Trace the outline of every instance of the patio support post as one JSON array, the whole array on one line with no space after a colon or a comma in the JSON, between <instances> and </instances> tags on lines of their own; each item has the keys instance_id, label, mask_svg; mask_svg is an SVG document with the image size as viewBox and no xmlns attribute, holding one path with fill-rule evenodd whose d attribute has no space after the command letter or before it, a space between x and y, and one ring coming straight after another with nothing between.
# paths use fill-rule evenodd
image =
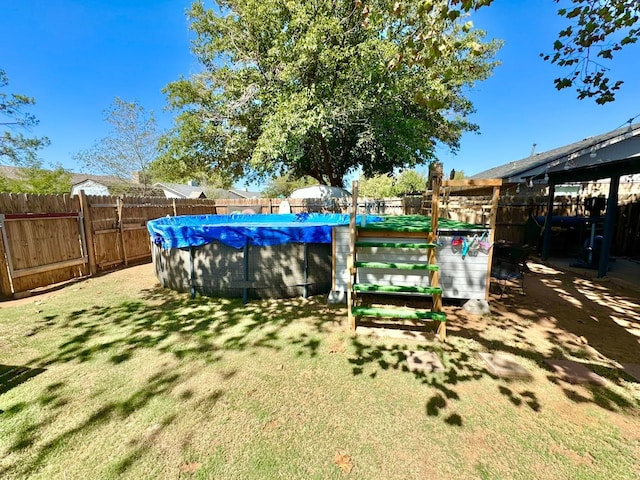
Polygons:
<instances>
[{"instance_id":1,"label":"patio support post","mask_svg":"<svg viewBox=\"0 0 640 480\"><path fill-rule=\"evenodd\" d=\"M610 185L605 217L604 231L600 254L599 265L597 278L605 277L608 269L609 256L612 243L612 239L614 228L614 224L617 212L618 194L620 180L620 176L618 175L610 178Z\"/></svg>"},{"instance_id":2,"label":"patio support post","mask_svg":"<svg viewBox=\"0 0 640 480\"><path fill-rule=\"evenodd\" d=\"M549 185L549 191L546 216L544 226L544 230L542 254L542 260L548 260L550 250L551 236L551 228L553 212L553 205L555 193L555 183L550 180Z\"/></svg>"}]
</instances>

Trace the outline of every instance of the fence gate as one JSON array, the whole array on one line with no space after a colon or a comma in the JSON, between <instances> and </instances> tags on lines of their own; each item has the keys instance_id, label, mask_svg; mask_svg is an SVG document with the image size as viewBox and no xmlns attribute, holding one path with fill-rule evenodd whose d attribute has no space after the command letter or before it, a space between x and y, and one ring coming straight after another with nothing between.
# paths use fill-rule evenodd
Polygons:
<instances>
[{"instance_id":1,"label":"fence gate","mask_svg":"<svg viewBox=\"0 0 640 480\"><path fill-rule=\"evenodd\" d=\"M88 275L86 266L88 259L82 212L67 212L65 213L30 213L0 214L0 227L5 253L8 276L11 292L2 292L6 294L13 294L49 285L73 278Z\"/></svg>"}]
</instances>

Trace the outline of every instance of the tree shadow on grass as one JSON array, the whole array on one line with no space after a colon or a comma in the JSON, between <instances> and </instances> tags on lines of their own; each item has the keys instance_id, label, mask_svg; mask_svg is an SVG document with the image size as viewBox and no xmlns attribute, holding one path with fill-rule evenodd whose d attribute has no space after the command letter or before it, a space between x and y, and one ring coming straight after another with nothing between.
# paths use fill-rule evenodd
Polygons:
<instances>
[{"instance_id":1,"label":"tree shadow on grass","mask_svg":"<svg viewBox=\"0 0 640 480\"><path fill-rule=\"evenodd\" d=\"M22 371L35 375L47 369L66 364L105 361L117 366L132 360L141 349L149 349L156 353L171 355L179 360L195 360L200 369L219 362L232 352L248 352L256 355L262 351L279 351L288 345L293 347L294 354L312 357L318 355L322 334L340 325L343 313L341 307L327 307L325 298L256 301L244 306L239 299L198 297L192 300L188 295L157 288L141 291L137 299L106 306L79 308L60 318L50 328L59 330L59 338L54 348L29 362L31 368ZM17 403L5 411L2 415L24 415L25 409L40 407L43 414L25 419L12 436L8 449L20 462L6 464L0 475L29 476L43 467L54 452L65 445L111 422L123 422L136 411L142 409L155 398L176 394L175 390L189 378L189 368L185 362L184 367L163 367L141 387L121 400L106 401L87 410L86 419L44 441L41 436L47 427L57 422L62 408L70 399L61 394L63 384L52 384L31 400ZM110 467L117 476L130 469L135 460L150 447L151 439L144 437L134 441L126 456ZM218 390L206 398L207 410L224 395L224 390ZM170 414L159 422L158 431L164 429L175 420ZM222 370L221 379L226 381L236 374L235 369ZM195 402L188 390L180 393L180 399Z\"/></svg>"},{"instance_id":2,"label":"tree shadow on grass","mask_svg":"<svg viewBox=\"0 0 640 480\"><path fill-rule=\"evenodd\" d=\"M320 342L314 335L321 334L340 324L336 308L326 306L324 297L309 300L295 299L276 301L256 301L245 305L238 299L199 297L192 299L185 295L158 288L143 291L141 300L126 301L116 305L98 306L73 311L60 323L64 337L56 351L35 359L31 363L42 368L61 362L86 362L100 355L108 355L113 365L128 361L137 349L147 348L164 353L169 353L181 359L194 357L209 362L219 361L226 351L244 351L250 349L281 350L283 343L296 344L301 355L316 355ZM308 332L287 337L287 329L300 321L302 317Z\"/></svg>"},{"instance_id":3,"label":"tree shadow on grass","mask_svg":"<svg viewBox=\"0 0 640 480\"><path fill-rule=\"evenodd\" d=\"M482 322L466 322L463 315L453 316L450 330L453 335L472 340L484 351L510 354L516 359L521 358L529 360L545 370L552 371L544 360L551 359L567 359L576 361L607 380L605 385L570 386L552 374L547 375L548 380L562 386L562 390L570 401L581 403L589 402L612 412L636 408L640 403L617 393L624 382L631 379L618 366L617 359L638 360L638 338L615 321L616 314L632 318L637 317L640 301L612 288L592 283L569 274L541 269L528 274L526 296L521 295L513 291L499 299L492 297L492 317L482 317ZM542 407L531 391L524 390L517 398L510 389L501 386L499 391L513 403L528 405L535 411L539 411ZM497 329L509 334L495 336ZM533 331L542 332L540 337L532 336ZM492 327L494 334L489 333Z\"/></svg>"},{"instance_id":4,"label":"tree shadow on grass","mask_svg":"<svg viewBox=\"0 0 640 480\"><path fill-rule=\"evenodd\" d=\"M414 345L410 347L405 344L362 340L356 337L351 340L354 355L348 360L352 365L352 372L354 376L367 375L371 378L376 378L378 370L394 370L411 375L420 383L431 387L437 391L425 402L425 414L430 417L443 417L443 421L452 426L463 426L463 418L458 413L448 411L454 408L454 402L460 400L460 396L455 387L462 382L478 380L489 373L465 352L457 351L449 345L434 342L430 345ZM443 364L444 371L422 371L409 368L406 351L411 350L420 350L435 351Z\"/></svg>"},{"instance_id":5,"label":"tree shadow on grass","mask_svg":"<svg viewBox=\"0 0 640 480\"><path fill-rule=\"evenodd\" d=\"M42 443L41 435L42 429L53 423L60 413L55 409L47 409L48 414L39 420L31 418L17 433L8 449L9 453L15 453L30 448L34 451L30 456L0 469L0 475L17 475L29 477L47 464L48 460L60 448L111 421L123 422L131 415L146 406L151 400L159 395L167 394L183 380L180 374L163 371L151 377L143 388L135 391L122 400L105 403L88 415L86 419L74 426L58 433ZM61 407L67 401L60 392L64 384L58 383L49 386L39 396L30 402L34 404L48 404L55 403ZM147 437L134 441L135 446L125 459L118 462L116 473L121 474L129 467L134 459L150 446ZM171 423L173 416L167 416L152 430L156 433ZM22 404L21 409L28 408L29 404Z\"/></svg>"},{"instance_id":6,"label":"tree shadow on grass","mask_svg":"<svg viewBox=\"0 0 640 480\"><path fill-rule=\"evenodd\" d=\"M496 390L515 407L529 409L534 415L545 408L533 389L525 386L525 382L532 380L502 378L492 374L478 357L479 352L497 352L510 355L516 359L525 359L550 372L544 360L550 358L577 359L591 370L607 379L607 384L579 386L564 383L550 373L547 378L560 386L567 399L576 403L591 403L611 412L631 411L640 406L640 400L620 394L623 383L632 379L616 365L616 358L639 362L638 338L616 320L616 316L623 317L628 321L639 323L640 301L606 286L595 284L570 276L562 277L556 273L533 272L528 275L526 297L510 290L499 299L494 296L491 303L494 314L479 321L468 322L466 314L460 309L447 308L449 338L451 343L443 344L431 339L422 345L410 347L403 344L352 339L354 354L349 360L354 375L366 375L375 379L379 370L396 370L408 372L421 382L438 390L425 403L426 416L437 417L454 408L454 402L459 399L457 384L478 380L486 376L496 380ZM437 352L444 365L443 373L428 373L409 371L403 351L409 349L424 349ZM531 335L531 326L538 322L548 322L549 328L537 328L544 333L545 349ZM454 412L443 418L449 425L462 425L463 419ZM598 321L598 329L587 328L589 319ZM434 326L427 325L417 331L435 331ZM414 332L413 337L418 340L424 339L425 335ZM399 327L389 324L390 329Z\"/></svg>"},{"instance_id":7,"label":"tree shadow on grass","mask_svg":"<svg viewBox=\"0 0 640 480\"><path fill-rule=\"evenodd\" d=\"M84 363L100 357L115 365L127 364L141 348L171 355L178 359L194 359L206 365L220 361L233 352L278 351L286 345L295 347L298 356L319 356L323 335L337 329L346 329L344 307L327 307L324 298L254 301L245 306L239 299L195 298L158 288L141 291L140 298L105 307L80 308L57 320L51 328L60 328L60 339L56 349L33 360L29 368L42 369L73 362ZM528 335L527 322L555 315L545 310L549 301L536 297L524 311L519 299L509 300L508 296L503 299L506 308L517 310L523 321L515 320L498 309L491 321L510 331L510 341L487 336L483 328L465 324L464 318L452 315L449 324L451 344L433 343L412 347L399 343L389 345L356 337L351 339L351 352L348 357L354 376L367 375L373 380L380 370L395 370L411 375L418 381L436 390L425 402L425 416L441 419L450 426L464 426L464 419L455 410L455 404L460 398L460 384L490 377L497 378L496 390L516 407L538 412L544 408L533 390L522 386L520 381L512 382L492 376L477 358L478 351L499 351L530 360L543 367L545 355ZM47 405L45 418L28 420L11 440L11 452L33 448L35 453L25 460L7 466L0 474L27 476L42 467L56 448L111 421L121 421L159 396L169 395L185 378L184 372L165 369L148 379L145 385L121 400L108 402L89 412L85 421L56 435L42 444L38 444L39 432L56 420L57 411L70 400L61 394L61 385L53 383L31 402L19 402L6 409L2 416L18 415L32 404ZM631 408L634 404L607 387L578 388L563 386L566 397L577 403L590 402L609 410ZM444 373L427 373L408 370L405 350L424 348L437 351L443 363ZM130 452L113 467L119 475L130 469L134 459L149 448L146 437L134 441ZM553 346L553 356L564 357L570 348L556 338L557 332L550 329L547 339ZM170 414L159 421L159 429L166 429L175 419ZM214 404L225 392L217 391L210 399ZM188 400L190 393L186 391L181 394ZM615 368L608 373L615 378ZM559 320L557 328L564 328ZM234 376L232 368L227 375Z\"/></svg>"},{"instance_id":8,"label":"tree shadow on grass","mask_svg":"<svg viewBox=\"0 0 640 480\"><path fill-rule=\"evenodd\" d=\"M4 393L38 375L44 372L45 368L33 368L17 365L6 365L0 364L0 394Z\"/></svg>"}]
</instances>

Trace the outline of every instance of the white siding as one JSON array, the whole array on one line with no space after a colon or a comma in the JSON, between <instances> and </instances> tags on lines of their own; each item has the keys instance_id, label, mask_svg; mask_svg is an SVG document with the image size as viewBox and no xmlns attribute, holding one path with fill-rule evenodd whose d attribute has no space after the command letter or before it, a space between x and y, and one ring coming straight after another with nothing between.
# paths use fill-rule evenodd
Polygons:
<instances>
[{"instance_id":1,"label":"white siding","mask_svg":"<svg viewBox=\"0 0 640 480\"><path fill-rule=\"evenodd\" d=\"M79 194L80 191L84 191L86 195L96 195L109 196L109 190L107 186L93 180L87 180L72 186L71 192L71 196Z\"/></svg>"},{"instance_id":2,"label":"white siding","mask_svg":"<svg viewBox=\"0 0 640 480\"><path fill-rule=\"evenodd\" d=\"M439 267L439 282L442 289L444 298L475 299L485 299L487 281L488 257L486 253L478 252L476 257L468 255L463 258L460 252L454 252L451 246L452 236L440 235L439 242L443 246L436 249L436 262ZM406 285L429 286L429 272L425 270L411 271L359 268L358 273L358 282L382 285ZM380 248L382 247L365 248L359 247L357 259L361 261L399 262L411 263L427 262L427 249ZM336 227L335 241L336 291L345 292L348 284L348 273L346 267L346 259L349 252L349 227ZM374 238L367 237L367 240L376 241L415 242L415 238L386 237ZM474 234L468 234L468 242Z\"/></svg>"}]
</instances>

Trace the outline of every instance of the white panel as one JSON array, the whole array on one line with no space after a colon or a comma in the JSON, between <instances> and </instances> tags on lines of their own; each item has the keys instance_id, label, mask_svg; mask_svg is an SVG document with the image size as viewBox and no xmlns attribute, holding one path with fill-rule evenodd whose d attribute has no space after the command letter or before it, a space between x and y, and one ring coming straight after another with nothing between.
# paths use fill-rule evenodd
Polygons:
<instances>
[{"instance_id":1,"label":"white panel","mask_svg":"<svg viewBox=\"0 0 640 480\"><path fill-rule=\"evenodd\" d=\"M442 246L436 249L436 262L440 268L439 273L439 282L442 289L444 298L485 299L488 264L488 255L479 251L476 256L467 255L463 259L460 252L453 250L451 246L452 236L441 236L437 239ZM360 282L372 283L380 285L406 285L429 286L429 271L408 270L368 269L361 268L358 272ZM427 261L427 250L372 247L358 249L358 260L363 261L418 263ZM346 269L346 258L349 253L349 227L336 227L336 290L345 292L348 284L348 273ZM423 241L412 237L367 237L366 241L409 242ZM468 242L474 235L467 235Z\"/></svg>"}]
</instances>

